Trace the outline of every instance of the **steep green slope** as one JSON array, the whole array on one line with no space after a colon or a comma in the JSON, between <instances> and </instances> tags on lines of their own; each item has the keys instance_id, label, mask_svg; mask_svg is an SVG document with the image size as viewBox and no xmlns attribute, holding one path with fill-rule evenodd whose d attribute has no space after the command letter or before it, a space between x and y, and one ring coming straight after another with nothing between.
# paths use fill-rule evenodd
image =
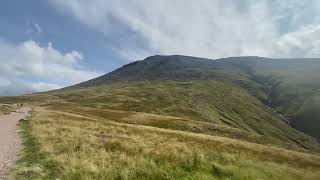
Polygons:
<instances>
[{"instance_id":1,"label":"steep green slope","mask_svg":"<svg viewBox=\"0 0 320 180\"><path fill-rule=\"evenodd\" d=\"M184 56L152 56L143 61L139 61L126 65L119 69L106 75L100 77L80 84L73 87L87 87L104 84L109 84L117 82L132 82L162 80L191 81L189 80L213 80L226 82L236 84L249 92L263 102L273 107L282 114L287 116L292 126L300 130L317 138L320 138L319 130L320 126L320 107L319 103L320 89L320 77L318 73L320 70L320 59L273 59L257 57L237 57L214 60Z\"/></svg>"},{"instance_id":2,"label":"steep green slope","mask_svg":"<svg viewBox=\"0 0 320 180\"><path fill-rule=\"evenodd\" d=\"M290 118L293 127L315 137L320 138L320 80L320 59L301 59L287 60L272 60L255 65L250 68L254 70L254 73L258 80L265 88L269 94L270 104L272 106Z\"/></svg>"}]
</instances>

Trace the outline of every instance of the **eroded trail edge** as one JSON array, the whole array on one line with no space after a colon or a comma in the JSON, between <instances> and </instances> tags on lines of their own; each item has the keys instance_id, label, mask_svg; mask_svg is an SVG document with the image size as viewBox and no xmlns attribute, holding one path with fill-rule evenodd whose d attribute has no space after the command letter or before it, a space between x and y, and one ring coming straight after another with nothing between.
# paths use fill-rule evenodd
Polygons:
<instances>
[{"instance_id":1,"label":"eroded trail edge","mask_svg":"<svg viewBox=\"0 0 320 180\"><path fill-rule=\"evenodd\" d=\"M18 157L19 150L21 146L21 142L20 138L18 134L18 128L19 120L24 119L29 116L31 109L26 107L23 107L8 115L4 115L0 116L0 180L6 179L10 173Z\"/></svg>"}]
</instances>

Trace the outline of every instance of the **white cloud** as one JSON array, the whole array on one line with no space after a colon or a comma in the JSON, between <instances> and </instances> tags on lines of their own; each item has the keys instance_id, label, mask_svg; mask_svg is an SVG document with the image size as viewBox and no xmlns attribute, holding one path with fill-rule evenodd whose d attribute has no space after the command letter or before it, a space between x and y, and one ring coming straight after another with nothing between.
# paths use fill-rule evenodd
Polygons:
<instances>
[{"instance_id":1,"label":"white cloud","mask_svg":"<svg viewBox=\"0 0 320 180\"><path fill-rule=\"evenodd\" d=\"M298 34L302 31L299 27L313 24L320 25L319 12L320 12L319 1L315 0L304 1L298 0L273 0L275 1L263 0L258 1L252 0L201 0L197 1L191 0L151 0L147 1L143 0L130 1L114 0L94 0L90 1L80 0L68 1L60 0L56 0L51 2L61 9L73 15L82 22L95 29L102 32L108 36L114 37L121 45L118 49L120 54L129 58L156 54L182 54L214 58L230 56L249 55L254 55L274 57L282 57L286 56L291 57L295 55L302 57L313 56L312 51L297 50L298 46L292 47L292 43L284 42L287 37ZM314 40L318 37L316 33L305 33L303 37L310 40ZM310 41L305 41L303 45L306 47L310 46L315 47L314 42ZM117 33L121 34L119 37L126 33L125 38L118 38Z\"/></svg>"},{"instance_id":2,"label":"white cloud","mask_svg":"<svg viewBox=\"0 0 320 180\"><path fill-rule=\"evenodd\" d=\"M62 88L60 85L48 83L40 82L36 82L38 83L32 83L31 86L33 92L38 92L52 90Z\"/></svg>"},{"instance_id":3,"label":"white cloud","mask_svg":"<svg viewBox=\"0 0 320 180\"><path fill-rule=\"evenodd\" d=\"M278 40L277 44L279 48L280 51L288 56L298 56L301 54L307 55L309 57L320 57L320 24L316 25L310 25L303 27L298 30L294 32L288 33L283 36Z\"/></svg>"},{"instance_id":4,"label":"white cloud","mask_svg":"<svg viewBox=\"0 0 320 180\"><path fill-rule=\"evenodd\" d=\"M36 30L37 30L38 33L41 33L42 31L42 29L39 24L35 23L34 25Z\"/></svg>"},{"instance_id":5,"label":"white cloud","mask_svg":"<svg viewBox=\"0 0 320 180\"><path fill-rule=\"evenodd\" d=\"M26 29L25 33L29 35L36 33L38 33L38 34L43 32L43 30L41 26L39 25L41 24L35 23L34 23L28 20L27 22L26 20L26 25L27 29Z\"/></svg>"},{"instance_id":6,"label":"white cloud","mask_svg":"<svg viewBox=\"0 0 320 180\"><path fill-rule=\"evenodd\" d=\"M30 40L17 45L13 45L0 40L0 64L1 62L0 71L0 94L2 95L20 93L28 93L56 89L65 86L78 83L98 76L100 73L95 72L82 69L78 62L83 59L82 53L76 51L72 51L67 53L62 53L53 47L52 43L50 43L46 46L41 46L34 41Z\"/></svg>"}]
</instances>

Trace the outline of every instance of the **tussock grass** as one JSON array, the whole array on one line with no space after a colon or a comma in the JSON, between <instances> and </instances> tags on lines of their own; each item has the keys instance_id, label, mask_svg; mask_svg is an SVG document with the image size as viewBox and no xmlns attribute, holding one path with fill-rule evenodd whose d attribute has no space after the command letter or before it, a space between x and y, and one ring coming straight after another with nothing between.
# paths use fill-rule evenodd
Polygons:
<instances>
[{"instance_id":1,"label":"tussock grass","mask_svg":"<svg viewBox=\"0 0 320 180\"><path fill-rule=\"evenodd\" d=\"M16 111L14 110L18 108L17 107L16 105L6 104L1 104L0 102L0 115L4 115L9 114L14 111Z\"/></svg>"},{"instance_id":2,"label":"tussock grass","mask_svg":"<svg viewBox=\"0 0 320 180\"><path fill-rule=\"evenodd\" d=\"M113 121L106 118L87 116L75 113L49 110L45 108L35 108L32 119L22 126L24 137L28 148L24 150L24 153L14 177L21 177L21 171L24 179L48 179L52 178L69 179L316 179L320 177L320 160L318 156L250 143L226 138L146 126L136 125ZM31 157L38 157L33 161Z\"/></svg>"},{"instance_id":3,"label":"tussock grass","mask_svg":"<svg viewBox=\"0 0 320 180\"><path fill-rule=\"evenodd\" d=\"M302 151L320 151L320 146L316 139L310 137L292 128L284 122L268 107L250 93L245 90L240 88L238 84L222 80L218 81L214 80L194 80L189 82L167 81L139 82L111 84L94 87L73 89L66 89L44 93L14 97L4 97L0 98L0 102L7 103L23 103L27 105L45 107L58 110L69 110L78 113L89 113L97 117L106 117L112 120L126 122L172 129L196 132L215 135L219 135L248 141L263 144L270 144L291 149ZM153 114L174 117L173 119L160 118L145 120L137 117L135 112ZM87 111L84 107L91 108ZM134 118L138 121L133 122Z\"/></svg>"},{"instance_id":4,"label":"tussock grass","mask_svg":"<svg viewBox=\"0 0 320 180\"><path fill-rule=\"evenodd\" d=\"M32 179L44 178L47 179L52 179L54 175L58 172L59 165L52 160L47 159L45 153L40 150L42 146L38 142L35 135L31 134L32 128L29 121L33 118L27 118L29 120L20 122L19 127L20 125L20 129L19 133L22 138L23 149L20 155L22 157L18 160L16 170L14 171L9 179L15 179L20 180L18 179L24 180L25 178Z\"/></svg>"},{"instance_id":5,"label":"tussock grass","mask_svg":"<svg viewBox=\"0 0 320 180\"><path fill-rule=\"evenodd\" d=\"M56 97L52 100L41 104L52 109L62 110L67 109L79 113L89 113L96 116L105 117L118 121L123 121L128 115L132 115L136 112L161 115L166 116L172 116L177 118L199 122L199 124L196 123L182 124L186 122L171 120L152 121L153 123L149 125L158 127L185 130L197 131L208 132L224 136L243 139L252 142L264 144L271 144L297 150L310 151L319 151L320 147L316 140L292 128L278 117L274 112L245 90L241 89L238 85L223 81L212 81L214 80L200 81L195 80L188 82L162 81L128 83L124 84L113 84L80 89L72 89L57 91L45 94L45 96ZM88 111L82 107L93 108ZM120 112L112 112L109 110L115 110ZM216 130L202 130L210 128ZM204 124L212 124L212 126L208 126ZM199 129L197 126L203 126ZM129 119L134 120L131 116ZM192 128L194 124L196 127Z\"/></svg>"},{"instance_id":6,"label":"tussock grass","mask_svg":"<svg viewBox=\"0 0 320 180\"><path fill-rule=\"evenodd\" d=\"M101 109L79 106L80 105L75 106L63 104L61 104L58 106L50 107L55 110L73 113L86 116L90 116L94 118L106 118L116 122L120 122L137 125L142 125L155 127L176 130L191 132L210 135L226 137L262 144L268 144L280 147L284 147L289 149L293 149L297 150L304 151L304 149L298 148L290 143L286 143L277 139L271 137L260 135L254 132L251 132L236 128L228 127L230 126L216 124L207 122L181 118L173 116L160 115L140 112L128 111L113 110L107 109Z\"/></svg>"}]
</instances>

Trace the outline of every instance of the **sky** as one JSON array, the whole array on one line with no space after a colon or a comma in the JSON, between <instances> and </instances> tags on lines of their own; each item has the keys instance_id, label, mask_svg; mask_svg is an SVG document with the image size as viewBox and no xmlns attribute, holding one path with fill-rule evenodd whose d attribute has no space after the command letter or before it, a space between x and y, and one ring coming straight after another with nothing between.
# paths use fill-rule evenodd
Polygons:
<instances>
[{"instance_id":1,"label":"sky","mask_svg":"<svg viewBox=\"0 0 320 180\"><path fill-rule=\"evenodd\" d=\"M209 58L214 59L233 56L261 56L275 58L320 57L320 0L181 0L68 0L30 0L26 1L12 0L1 0L0 5L0 96L15 95L44 91L61 88L94 78L107 73L132 61L141 60L152 55L170 55L177 54Z\"/></svg>"}]
</instances>

